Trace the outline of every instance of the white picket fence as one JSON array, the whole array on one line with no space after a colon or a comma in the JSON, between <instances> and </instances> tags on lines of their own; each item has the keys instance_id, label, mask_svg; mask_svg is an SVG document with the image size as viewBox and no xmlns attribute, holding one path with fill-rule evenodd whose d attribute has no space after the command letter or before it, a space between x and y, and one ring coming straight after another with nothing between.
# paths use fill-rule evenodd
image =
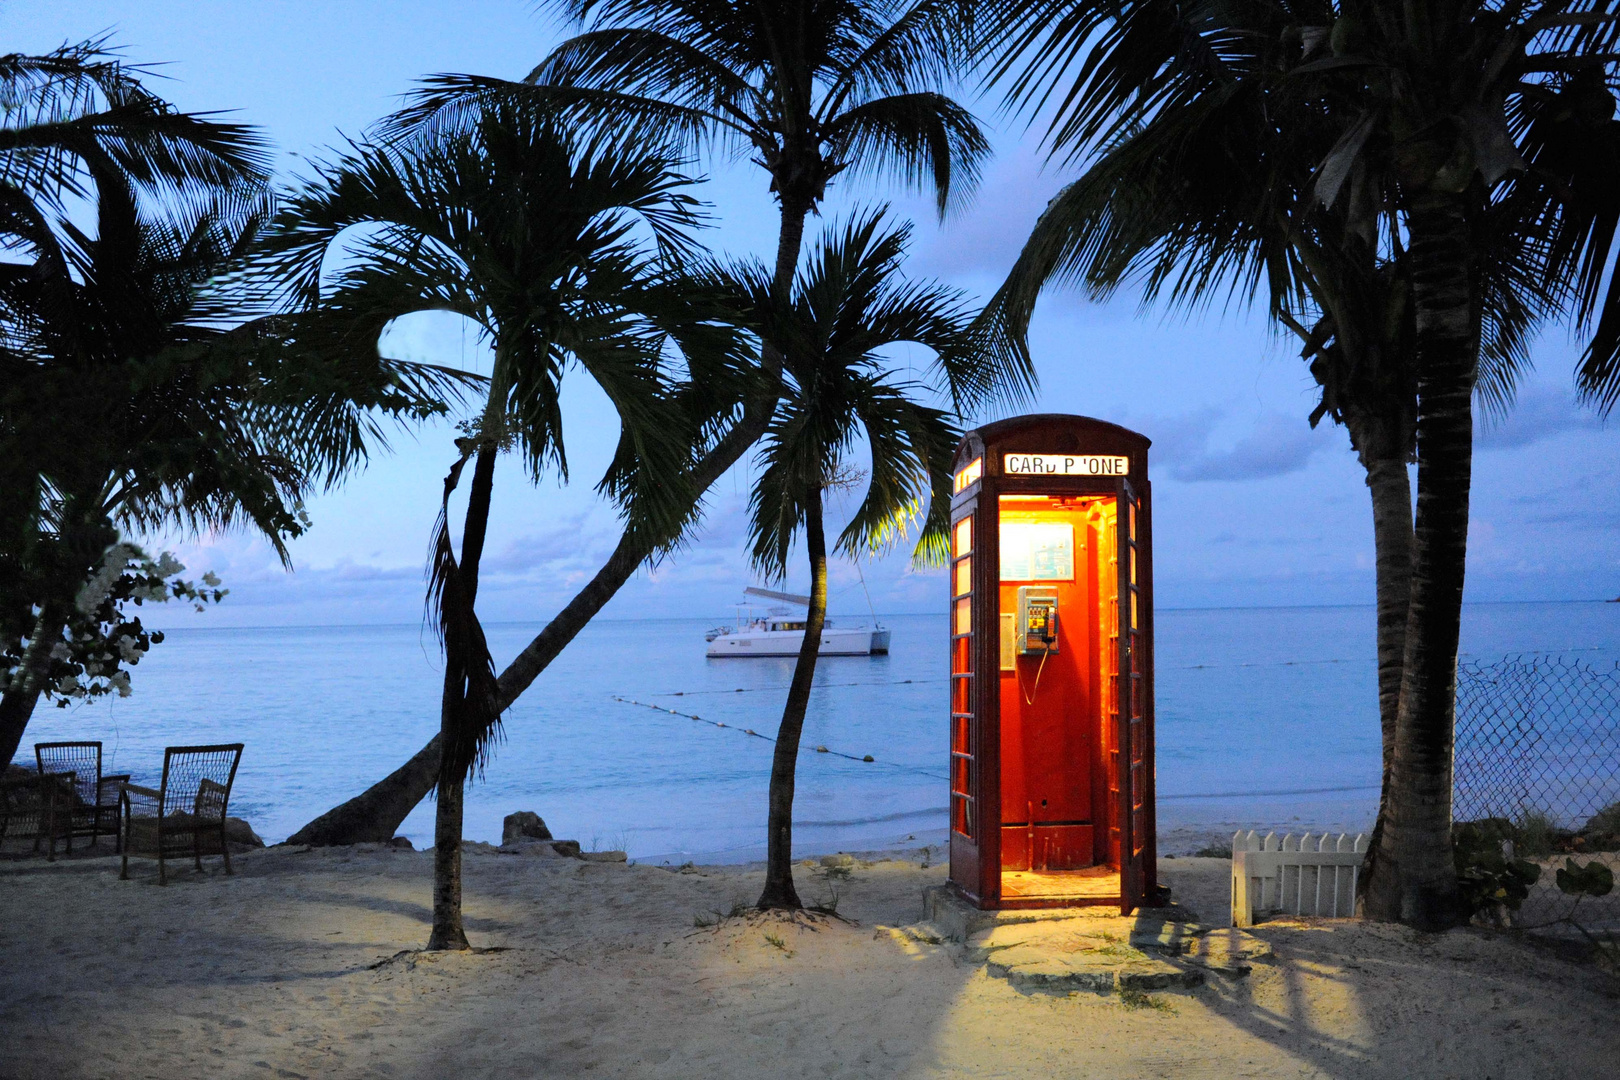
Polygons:
<instances>
[{"instance_id":1,"label":"white picket fence","mask_svg":"<svg viewBox=\"0 0 1620 1080\"><path fill-rule=\"evenodd\" d=\"M1232 926L1252 926L1257 915L1276 913L1339 917L1353 914L1358 871L1367 849L1367 837L1323 834L1318 837L1268 834L1261 837L1253 831L1234 834L1232 866Z\"/></svg>"}]
</instances>

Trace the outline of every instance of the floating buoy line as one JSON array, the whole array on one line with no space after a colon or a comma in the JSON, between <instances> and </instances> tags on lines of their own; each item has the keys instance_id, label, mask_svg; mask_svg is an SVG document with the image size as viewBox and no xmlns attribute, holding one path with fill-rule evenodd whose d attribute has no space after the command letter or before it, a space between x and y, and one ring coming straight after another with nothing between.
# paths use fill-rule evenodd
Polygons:
<instances>
[{"instance_id":1,"label":"floating buoy line","mask_svg":"<svg viewBox=\"0 0 1620 1080\"><path fill-rule=\"evenodd\" d=\"M918 684L941 683L949 681L945 676L932 679L912 679L866 682L829 683L819 682L813 683L813 690L828 687L892 686ZM691 696L772 691L784 691L791 688L787 685L768 686L713 690L662 692L652 696Z\"/></svg>"},{"instance_id":2,"label":"floating buoy line","mask_svg":"<svg viewBox=\"0 0 1620 1080\"><path fill-rule=\"evenodd\" d=\"M614 701L682 717L721 729L733 730L743 735L760 739L774 744L777 740L773 737L762 734L753 729L705 718L699 715L687 713L658 704L648 703L617 695L612 695ZM856 755L830 749L822 744L809 748L801 747L801 752L826 754L857 762L883 765L887 767L949 781L949 777L933 770L891 762L880 762L872 755Z\"/></svg>"}]
</instances>

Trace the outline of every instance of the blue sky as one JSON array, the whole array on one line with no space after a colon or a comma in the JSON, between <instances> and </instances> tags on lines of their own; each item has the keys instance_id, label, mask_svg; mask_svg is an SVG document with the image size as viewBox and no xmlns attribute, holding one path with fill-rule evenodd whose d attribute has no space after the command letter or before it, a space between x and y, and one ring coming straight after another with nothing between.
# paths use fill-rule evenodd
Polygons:
<instances>
[{"instance_id":1,"label":"blue sky","mask_svg":"<svg viewBox=\"0 0 1620 1080\"><path fill-rule=\"evenodd\" d=\"M1099 304L1053 290L1041 302L1032 336L1041 384L1038 410L1094 415L1140 430L1153 439L1157 593L1162 608L1370 603L1373 593L1370 511L1361 473L1341 429L1308 427L1314 387L1290 340L1279 338L1251 311L1218 308L1194 317L1141 309L1130 295ZM19 2L0 2L5 51L38 52L109 31L131 61L164 64L156 89L187 110L223 110L261 127L276 145L284 176L391 110L419 76L444 70L521 78L561 36L561 29L522 0L313 3ZM1576 353L1563 330L1554 328L1538 345L1515 411L1504 424L1482 423L1476 448L1468 597L1475 601L1583 599L1620 595L1619 435L1574 402L1570 374ZM310 504L314 530L293 545L295 571L284 572L263 542L240 534L162 539L197 573L214 568L233 592L201 625L275 625L410 622L421 618L422 569L440 481L453 456L448 426L401 431L364 472ZM565 384L565 418L574 483L530 485L514 465L499 472L479 608L490 621L547 619L594 572L617 538L614 516L590 491L612 448L617 426L601 395L576 372ZM970 104L996 132L997 151L974 201L941 225L928 199L867 181L840 177L822 213L828 222L880 200L917 223L909 273L943 280L983 297L993 289L1064 173L1042 167L1035 140L983 98ZM749 470L742 465L712 490L704 526L685 549L629 584L605 611L606 618L724 616L749 580L743 544ZM757 166L706 162L707 181L696 189L716 218L705 242L728 255L770 255L777 218ZM912 569L902 551L862 566L879 612L943 611L943 575ZM476 367L482 359L472 335L444 317L423 316L395 325L384 345L392 355ZM853 566L833 567L833 614L863 614L865 604ZM921 350L896 361L923 362Z\"/></svg>"}]
</instances>

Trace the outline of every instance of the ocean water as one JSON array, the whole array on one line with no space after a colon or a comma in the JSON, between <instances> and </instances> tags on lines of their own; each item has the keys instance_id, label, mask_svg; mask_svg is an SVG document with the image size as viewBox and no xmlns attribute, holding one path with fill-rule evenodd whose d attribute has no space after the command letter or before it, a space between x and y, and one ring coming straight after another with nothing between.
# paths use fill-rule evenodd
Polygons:
<instances>
[{"instance_id":1,"label":"ocean water","mask_svg":"<svg viewBox=\"0 0 1620 1080\"><path fill-rule=\"evenodd\" d=\"M498 841L502 816L520 808L539 811L556 835L650 860L739 861L762 857L771 742L791 674L792 659L705 659L703 632L715 619L598 622L588 627L510 711L488 770L468 790L465 832L469 839ZM164 745L242 741L246 745L231 808L273 842L386 774L422 746L437 728L440 666L432 633L410 626L176 630L138 667L135 696L37 712L23 744L62 738L102 738L108 772L132 772L138 782L158 782ZM1376 807L1379 753L1372 607L1164 610L1156 617L1159 829L1229 830L1237 827L1366 828ZM942 615L884 617L894 636L888 657L822 659L810 705L796 790L795 849L816 852L944 842L946 821L946 619ZM1487 661L1512 653L1558 652L1605 665L1620 659L1620 604L1470 604L1465 610L1463 652ZM501 624L488 628L497 663L517 653L539 625ZM399 830L420 847L431 844L432 804L425 801Z\"/></svg>"}]
</instances>

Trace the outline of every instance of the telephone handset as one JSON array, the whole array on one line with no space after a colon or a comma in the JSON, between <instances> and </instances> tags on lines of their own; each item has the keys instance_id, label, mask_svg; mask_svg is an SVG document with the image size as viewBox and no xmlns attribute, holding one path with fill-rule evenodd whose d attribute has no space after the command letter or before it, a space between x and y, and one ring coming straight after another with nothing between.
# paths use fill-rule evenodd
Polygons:
<instances>
[{"instance_id":1,"label":"telephone handset","mask_svg":"<svg viewBox=\"0 0 1620 1080\"><path fill-rule=\"evenodd\" d=\"M1025 704L1033 705L1047 658L1058 651L1058 603L1057 590L1049 587L1022 586L1017 589L1016 651L1026 656L1040 655L1041 659L1030 694L1025 695ZM1015 678L1019 679L1020 691L1022 695L1022 682L1015 670Z\"/></svg>"},{"instance_id":2,"label":"telephone handset","mask_svg":"<svg viewBox=\"0 0 1620 1080\"><path fill-rule=\"evenodd\" d=\"M1056 588L1024 586L1017 590L1017 650L1024 655L1045 655L1058 652L1058 601Z\"/></svg>"}]
</instances>

